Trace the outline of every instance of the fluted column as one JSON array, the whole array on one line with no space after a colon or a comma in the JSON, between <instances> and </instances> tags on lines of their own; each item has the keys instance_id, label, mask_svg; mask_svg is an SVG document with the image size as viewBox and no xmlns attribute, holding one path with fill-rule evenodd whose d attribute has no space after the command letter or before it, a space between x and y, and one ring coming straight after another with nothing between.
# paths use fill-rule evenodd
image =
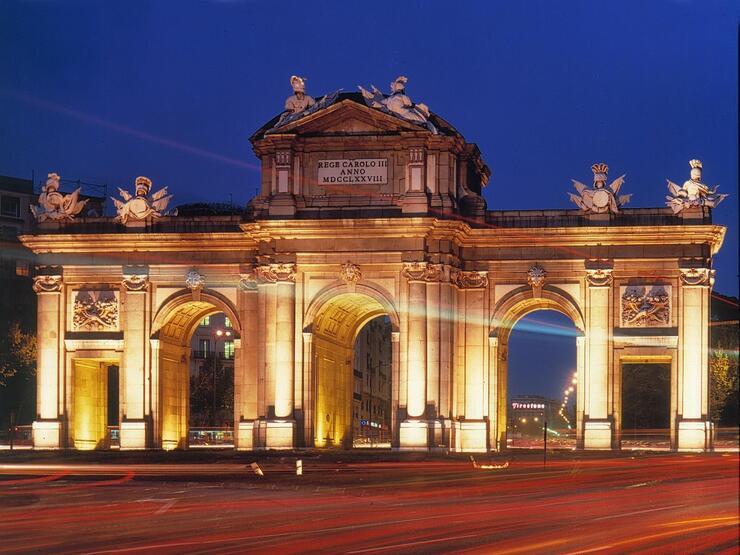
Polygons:
<instances>
[{"instance_id":1,"label":"fluted column","mask_svg":"<svg viewBox=\"0 0 740 555\"><path fill-rule=\"evenodd\" d=\"M402 272L408 283L408 301L406 351L407 368L406 379L406 405L407 419L400 423L400 432L399 436L401 449L426 450L429 444L428 433L428 424L426 419L427 385L427 306L426 281L429 275L431 265L425 262L406 263Z\"/></svg>"},{"instance_id":2,"label":"fluted column","mask_svg":"<svg viewBox=\"0 0 740 555\"><path fill-rule=\"evenodd\" d=\"M258 363L256 354L258 350L258 288L256 278L253 272L245 271L240 276L237 292L237 309L241 326L241 336L238 348L235 349L235 412L236 448L240 450L252 450L255 446L255 423L258 418Z\"/></svg>"},{"instance_id":3,"label":"fluted column","mask_svg":"<svg viewBox=\"0 0 740 555\"><path fill-rule=\"evenodd\" d=\"M612 277L611 270L598 269L600 270L587 270L586 331L586 351L583 389L584 387L584 449L610 449L612 445L613 424L608 409L609 373L610 356L609 349L610 323L610 299L612 292Z\"/></svg>"},{"instance_id":4,"label":"fluted column","mask_svg":"<svg viewBox=\"0 0 740 555\"><path fill-rule=\"evenodd\" d=\"M272 449L286 449L294 447L295 423L293 415L294 399L294 367L295 345L294 329L295 299L295 264L270 263L258 266L255 270L260 289L265 297L265 356L266 392L268 406L272 405L272 410L268 410L265 447Z\"/></svg>"},{"instance_id":5,"label":"fluted column","mask_svg":"<svg viewBox=\"0 0 740 555\"><path fill-rule=\"evenodd\" d=\"M63 287L61 269L35 277L33 288L38 297L37 310L37 417L33 424L33 435L34 447L38 449L57 449L64 446L61 416L64 412L64 396L63 392L64 382L62 369L63 345L64 304L62 295Z\"/></svg>"},{"instance_id":6,"label":"fluted column","mask_svg":"<svg viewBox=\"0 0 740 555\"><path fill-rule=\"evenodd\" d=\"M451 277L455 285L460 290L459 315L464 314L464 324L458 338L459 342L458 376L464 376L462 383L458 383L458 407L462 406L462 413L458 415L458 439L455 446L458 450L472 452L482 452L488 450L490 423L485 420L489 398L489 373L486 365L487 349L485 303L488 280L487 271L464 271L456 270Z\"/></svg>"},{"instance_id":7,"label":"fluted column","mask_svg":"<svg viewBox=\"0 0 740 555\"><path fill-rule=\"evenodd\" d=\"M709 394L708 337L710 314L710 295L715 271L707 268L688 268L681 268L681 283L679 297L679 311L678 377L678 450L703 450L711 448L711 424L709 420Z\"/></svg>"},{"instance_id":8,"label":"fluted column","mask_svg":"<svg viewBox=\"0 0 740 555\"><path fill-rule=\"evenodd\" d=\"M146 448L147 428L145 417L146 377L146 367L148 340L146 330L148 315L147 310L148 270L144 268L123 268L122 294L124 345L121 369L121 383L124 387L121 398L122 419L120 425L120 450Z\"/></svg>"}]
</instances>

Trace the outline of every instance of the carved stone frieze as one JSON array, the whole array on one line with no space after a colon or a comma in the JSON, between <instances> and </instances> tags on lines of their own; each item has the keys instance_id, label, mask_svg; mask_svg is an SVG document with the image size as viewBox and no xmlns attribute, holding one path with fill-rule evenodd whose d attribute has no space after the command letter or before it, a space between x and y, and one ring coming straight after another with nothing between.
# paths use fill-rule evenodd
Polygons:
<instances>
[{"instance_id":1,"label":"carved stone frieze","mask_svg":"<svg viewBox=\"0 0 740 555\"><path fill-rule=\"evenodd\" d=\"M621 291L621 327L669 327L671 322L671 285L651 284L649 285L640 285L622 286Z\"/></svg>"},{"instance_id":2,"label":"carved stone frieze","mask_svg":"<svg viewBox=\"0 0 740 555\"><path fill-rule=\"evenodd\" d=\"M409 262L404 264L402 275L410 281L423 281L427 282L442 281L444 277L444 269L442 264L437 264L426 262Z\"/></svg>"},{"instance_id":3,"label":"carved stone frieze","mask_svg":"<svg viewBox=\"0 0 740 555\"><path fill-rule=\"evenodd\" d=\"M257 266L255 269L255 274L259 283L295 282L296 266L292 263L271 263Z\"/></svg>"},{"instance_id":4,"label":"carved stone frieze","mask_svg":"<svg viewBox=\"0 0 740 555\"><path fill-rule=\"evenodd\" d=\"M343 282L349 286L354 286L363 278L360 266L348 261L341 265L339 277Z\"/></svg>"},{"instance_id":5,"label":"carved stone frieze","mask_svg":"<svg viewBox=\"0 0 740 555\"><path fill-rule=\"evenodd\" d=\"M685 285L693 286L704 285L713 286L714 282L715 270L708 268L695 267L693 268L681 268L681 272L680 276L681 282Z\"/></svg>"},{"instance_id":6,"label":"carved stone frieze","mask_svg":"<svg viewBox=\"0 0 740 555\"><path fill-rule=\"evenodd\" d=\"M464 271L455 269L451 273L450 279L459 289L475 289L486 288L488 285L488 273L485 271Z\"/></svg>"},{"instance_id":7,"label":"carved stone frieze","mask_svg":"<svg viewBox=\"0 0 740 555\"><path fill-rule=\"evenodd\" d=\"M77 291L74 296L73 311L73 331L114 331L118 329L119 303L114 291L85 291Z\"/></svg>"},{"instance_id":8,"label":"carved stone frieze","mask_svg":"<svg viewBox=\"0 0 740 555\"><path fill-rule=\"evenodd\" d=\"M50 292L57 292L61 291L62 283L62 275L42 275L34 277L33 289L35 293Z\"/></svg>"}]
</instances>

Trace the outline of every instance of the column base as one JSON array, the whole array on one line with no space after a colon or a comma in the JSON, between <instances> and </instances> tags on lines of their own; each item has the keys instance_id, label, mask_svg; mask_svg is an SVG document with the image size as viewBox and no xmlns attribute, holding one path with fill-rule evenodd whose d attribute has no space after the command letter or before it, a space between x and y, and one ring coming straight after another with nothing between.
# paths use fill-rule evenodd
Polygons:
<instances>
[{"instance_id":1,"label":"column base","mask_svg":"<svg viewBox=\"0 0 740 555\"><path fill-rule=\"evenodd\" d=\"M254 421L239 421L236 431L235 442L236 449L246 451L254 450L255 444L254 438L256 426Z\"/></svg>"},{"instance_id":2,"label":"column base","mask_svg":"<svg viewBox=\"0 0 740 555\"><path fill-rule=\"evenodd\" d=\"M32 427L33 441L34 449L58 449L62 448L62 423L58 420L42 420L33 422Z\"/></svg>"},{"instance_id":3,"label":"column base","mask_svg":"<svg viewBox=\"0 0 740 555\"><path fill-rule=\"evenodd\" d=\"M292 420L268 420L266 423L266 443L265 448L269 449L286 450L294 448L294 440L296 423Z\"/></svg>"},{"instance_id":4,"label":"column base","mask_svg":"<svg viewBox=\"0 0 740 555\"><path fill-rule=\"evenodd\" d=\"M405 420L400 424L399 437L399 450L406 451L426 451L429 447L429 422L425 420Z\"/></svg>"},{"instance_id":5,"label":"column base","mask_svg":"<svg viewBox=\"0 0 740 555\"><path fill-rule=\"evenodd\" d=\"M120 450L138 450L146 448L146 439L147 435L146 422L143 420L127 420L120 423Z\"/></svg>"},{"instance_id":6,"label":"column base","mask_svg":"<svg viewBox=\"0 0 740 555\"><path fill-rule=\"evenodd\" d=\"M451 449L457 452L464 452L479 453L488 451L488 422L484 420L463 420L465 421L454 422L453 445Z\"/></svg>"},{"instance_id":7,"label":"column base","mask_svg":"<svg viewBox=\"0 0 740 555\"><path fill-rule=\"evenodd\" d=\"M711 449L711 442L712 424L710 421L696 420L680 420L678 423L678 435L677 450L682 451L704 451Z\"/></svg>"},{"instance_id":8,"label":"column base","mask_svg":"<svg viewBox=\"0 0 740 555\"><path fill-rule=\"evenodd\" d=\"M584 433L583 448L594 450L612 450L612 423L608 420L591 420L584 423Z\"/></svg>"}]
</instances>

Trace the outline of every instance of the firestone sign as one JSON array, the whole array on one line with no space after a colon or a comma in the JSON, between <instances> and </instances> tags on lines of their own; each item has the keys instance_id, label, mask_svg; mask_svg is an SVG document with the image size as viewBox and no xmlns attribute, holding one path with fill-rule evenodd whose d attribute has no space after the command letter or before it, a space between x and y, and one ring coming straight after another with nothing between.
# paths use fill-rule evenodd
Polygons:
<instances>
[{"instance_id":1,"label":"firestone sign","mask_svg":"<svg viewBox=\"0 0 740 555\"><path fill-rule=\"evenodd\" d=\"M318 161L318 181L319 185L330 185L334 184L351 185L374 184L386 184L388 179L387 174L387 167L388 163L387 159L353 159L351 160L322 160Z\"/></svg>"}]
</instances>

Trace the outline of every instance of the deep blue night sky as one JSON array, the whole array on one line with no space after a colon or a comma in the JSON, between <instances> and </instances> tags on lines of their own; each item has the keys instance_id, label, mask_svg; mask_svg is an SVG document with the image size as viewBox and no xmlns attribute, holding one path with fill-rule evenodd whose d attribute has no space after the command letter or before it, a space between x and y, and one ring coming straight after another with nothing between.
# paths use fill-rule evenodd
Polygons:
<instances>
[{"instance_id":1,"label":"deep blue night sky","mask_svg":"<svg viewBox=\"0 0 740 555\"><path fill-rule=\"evenodd\" d=\"M627 173L623 193L634 193L630 207L664 206L666 177L680 184L689 176L688 159L699 158L704 162L704 181L732 194L715 212L715 222L730 226L723 250L716 260L718 292L738 295L737 29L739 10L737 2L399 2L375 4L354 2L127 2L116 5L106 2L3 1L0 8L0 174L27 177L58 171L63 177L129 187L136 175L148 175L175 194L175 202L249 200L258 184L258 168L247 139L252 132L282 109L292 72L309 77L308 92L315 96L337 89L373 84L385 90L389 81L401 73L409 77L408 94L452 122L470 141L478 143L493 175L485 194L491 209L569 208L570 178L590 183L592 162L608 162L612 177ZM526 376L535 363L524 359L521 370Z\"/></svg>"}]
</instances>

